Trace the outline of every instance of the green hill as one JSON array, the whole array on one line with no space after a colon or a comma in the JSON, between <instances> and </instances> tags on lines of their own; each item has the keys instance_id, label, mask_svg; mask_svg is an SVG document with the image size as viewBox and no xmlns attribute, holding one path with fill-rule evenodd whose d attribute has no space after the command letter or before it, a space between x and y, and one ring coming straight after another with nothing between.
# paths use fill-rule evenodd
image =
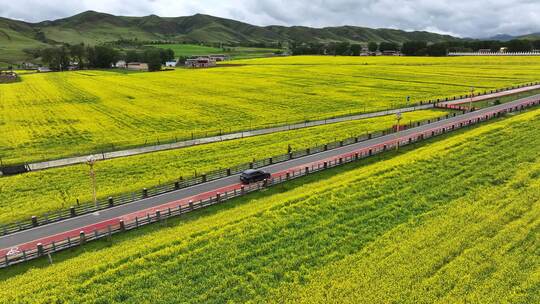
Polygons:
<instances>
[{"instance_id":1,"label":"green hill","mask_svg":"<svg viewBox=\"0 0 540 304\"><path fill-rule=\"evenodd\" d=\"M272 26L260 27L237 21L200 14L184 17L166 18L153 15L142 17L125 17L91 11L83 13L67 18L37 23L30 23L0 18L0 62L19 62L31 58L22 50L43 47L47 44L62 43L78 43L95 44L122 39L137 39L143 41L165 40L179 42L198 42L236 44L268 43L293 40L301 42L333 42L344 41L362 43L373 41L380 42L384 41L397 42L416 40L435 42L460 39L455 37L425 32L409 32L391 29L377 29L349 26L321 28Z\"/></svg>"}]
</instances>

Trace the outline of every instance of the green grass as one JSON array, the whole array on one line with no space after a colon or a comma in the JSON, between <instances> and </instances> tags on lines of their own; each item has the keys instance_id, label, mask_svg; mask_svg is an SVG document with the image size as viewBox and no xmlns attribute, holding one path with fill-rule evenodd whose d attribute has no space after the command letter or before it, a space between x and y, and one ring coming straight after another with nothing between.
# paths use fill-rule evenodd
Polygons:
<instances>
[{"instance_id":1,"label":"green grass","mask_svg":"<svg viewBox=\"0 0 540 304\"><path fill-rule=\"evenodd\" d=\"M538 90L533 90L512 95L496 98L489 99L481 101L475 102L473 103L473 107L478 108L484 108L496 105L497 104L501 104L506 103L517 100L518 99L529 97L535 95L540 94L540 89L536 89ZM462 106L469 107L468 103L464 104L462 104Z\"/></svg>"},{"instance_id":2,"label":"green grass","mask_svg":"<svg viewBox=\"0 0 540 304\"><path fill-rule=\"evenodd\" d=\"M180 57L185 57L197 55L202 55L219 54L223 53L222 49L200 45L184 44L164 44L160 45L153 45L151 46L167 49L171 49L175 52L175 56Z\"/></svg>"},{"instance_id":3,"label":"green grass","mask_svg":"<svg viewBox=\"0 0 540 304\"><path fill-rule=\"evenodd\" d=\"M287 153L289 144L295 150L305 149L310 147L390 128L396 123L394 115L378 118L361 120L285 132L224 142L191 147L182 149L98 162L96 166L98 196L104 198L118 194L137 191L166 182L171 182L180 178L188 178L196 172L200 174L220 168L224 168ZM91 202L91 196L87 165L79 165L33 172L21 175L0 178L0 223L8 223L21 219L27 219L34 215L40 215L50 211L68 208L76 203L77 198L82 202ZM404 113L402 123L433 119L447 114L447 112L434 110Z\"/></svg>"},{"instance_id":4,"label":"green grass","mask_svg":"<svg viewBox=\"0 0 540 304\"><path fill-rule=\"evenodd\" d=\"M28 162L154 143L173 139L190 137L192 133L204 135L208 132L231 131L268 126L275 123L294 122L369 111L376 111L405 105L407 96L411 96L412 102L454 95L466 94L472 85L482 91L516 84L537 81L540 70L540 57L473 58L384 58L320 57L314 56L245 60L238 60L224 68L196 70L179 69L162 73L133 73L127 74L103 71L87 71L22 75L22 82L3 86L0 92L0 135L0 157L4 163Z\"/></svg>"},{"instance_id":5,"label":"green grass","mask_svg":"<svg viewBox=\"0 0 540 304\"><path fill-rule=\"evenodd\" d=\"M202 45L182 44L163 44L161 45L151 45L153 46L162 48L167 49L171 49L175 52L175 56L180 57L187 57L196 55L200 55L223 54L227 55L233 59L245 59L272 56L279 49L265 48L239 47L232 47L226 46L225 50L220 48L210 47Z\"/></svg>"},{"instance_id":6,"label":"green grass","mask_svg":"<svg viewBox=\"0 0 540 304\"><path fill-rule=\"evenodd\" d=\"M155 226L116 237L110 247L100 241L84 248L54 256L55 264L46 267L46 259L0 272L0 302L41 303L59 302L88 303L145 302L160 303L313 302L356 303L360 300L370 303L398 302L403 303L464 302L487 303L538 303L540 299L538 271L540 267L538 236L540 224L540 109L428 141L416 149L406 148L399 153L387 154L380 162L357 163L300 180L170 222L169 228Z\"/></svg>"}]
</instances>

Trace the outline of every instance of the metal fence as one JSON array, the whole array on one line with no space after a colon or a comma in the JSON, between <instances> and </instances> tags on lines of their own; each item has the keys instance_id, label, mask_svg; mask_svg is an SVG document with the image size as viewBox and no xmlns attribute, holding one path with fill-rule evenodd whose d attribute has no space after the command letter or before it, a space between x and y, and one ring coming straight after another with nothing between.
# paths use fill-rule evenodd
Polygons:
<instances>
[{"instance_id":1,"label":"metal fence","mask_svg":"<svg viewBox=\"0 0 540 304\"><path fill-rule=\"evenodd\" d=\"M74 205L68 209L59 210L43 214L39 216L33 216L29 219L0 225L0 235L6 235L71 218L86 214L141 200L150 197L155 196L189 187L229 176L238 174L248 169L257 169L270 165L330 150L379 137L395 132L394 129L388 129L379 132L364 134L358 136L313 147L293 152L247 163L241 164L231 168L214 170L205 174L194 176L190 178L165 183L161 185L143 189L137 192L127 193L116 196L98 200L97 204L89 202ZM443 118L438 118L408 124L407 128L415 127L439 121ZM446 115L446 118L454 117L458 114L456 113Z\"/></svg>"},{"instance_id":2,"label":"metal fence","mask_svg":"<svg viewBox=\"0 0 540 304\"><path fill-rule=\"evenodd\" d=\"M144 217L139 217L127 222L120 220L118 224L108 226L104 229L98 229L88 234L82 232L76 237L69 237L61 241L44 244L38 243L34 249L17 252L11 252L0 259L0 269L41 257L47 256L52 264L52 254L69 248L81 246L88 242L106 238L111 240L113 234L131 230L153 223L162 222L169 218L177 216L226 201L264 188L269 187L316 172L353 162L387 151L396 147L406 146L414 143L447 133L451 131L469 126L498 117L502 114L515 111L519 111L529 106L536 106L540 104L540 100L536 100L526 104L492 112L479 117L466 120L441 127L435 130L423 131L416 135L412 135L405 139L401 138L391 142L385 143L337 157L331 160L322 161L311 165L275 176L266 182L246 186L223 193L218 193L214 196L195 202L191 201L187 204L180 204L175 208L167 208L151 214L147 213ZM342 146L345 142L339 142L336 147Z\"/></svg>"}]
</instances>

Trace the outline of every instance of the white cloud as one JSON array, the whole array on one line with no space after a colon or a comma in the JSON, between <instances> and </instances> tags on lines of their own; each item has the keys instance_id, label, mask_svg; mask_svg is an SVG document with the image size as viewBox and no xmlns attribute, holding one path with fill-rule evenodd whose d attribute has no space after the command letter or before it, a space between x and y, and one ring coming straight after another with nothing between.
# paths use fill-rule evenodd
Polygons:
<instances>
[{"instance_id":1,"label":"white cloud","mask_svg":"<svg viewBox=\"0 0 540 304\"><path fill-rule=\"evenodd\" d=\"M300 25L320 27L328 26L351 25L374 27L397 28L411 30L426 30L468 37L485 37L501 33L512 34L522 34L540 31L540 1L534 0L358 0L231 0L227 1L211 0L88 0L15 0L0 0L5 3L0 4L0 16L34 22L65 17L87 10L93 10L122 15L139 16L153 14L172 17L202 13L234 19L259 25L277 24L282 25Z\"/></svg>"}]
</instances>

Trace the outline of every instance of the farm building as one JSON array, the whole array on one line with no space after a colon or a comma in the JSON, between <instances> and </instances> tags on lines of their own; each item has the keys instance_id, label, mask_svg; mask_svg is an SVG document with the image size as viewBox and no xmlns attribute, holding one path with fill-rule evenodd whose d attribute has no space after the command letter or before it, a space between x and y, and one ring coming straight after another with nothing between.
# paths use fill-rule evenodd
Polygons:
<instances>
[{"instance_id":1,"label":"farm building","mask_svg":"<svg viewBox=\"0 0 540 304\"><path fill-rule=\"evenodd\" d=\"M384 56L401 56L401 53L398 51L383 51L382 54Z\"/></svg>"},{"instance_id":2,"label":"farm building","mask_svg":"<svg viewBox=\"0 0 540 304\"><path fill-rule=\"evenodd\" d=\"M184 65L188 68L207 68L216 66L216 61L208 56L204 56L206 57L202 57L187 59Z\"/></svg>"},{"instance_id":3,"label":"farm building","mask_svg":"<svg viewBox=\"0 0 540 304\"><path fill-rule=\"evenodd\" d=\"M210 55L209 57L217 62L219 62L226 61L228 57L226 55L220 54L218 55Z\"/></svg>"},{"instance_id":4,"label":"farm building","mask_svg":"<svg viewBox=\"0 0 540 304\"><path fill-rule=\"evenodd\" d=\"M148 71L148 65L147 63L135 62L131 62L126 64L128 65L126 66L128 70L141 71Z\"/></svg>"},{"instance_id":5,"label":"farm building","mask_svg":"<svg viewBox=\"0 0 540 304\"><path fill-rule=\"evenodd\" d=\"M126 61L122 60L121 60L117 62L116 61L115 67L118 68L127 68L127 64Z\"/></svg>"},{"instance_id":6,"label":"farm building","mask_svg":"<svg viewBox=\"0 0 540 304\"><path fill-rule=\"evenodd\" d=\"M166 67L176 67L178 63L177 59L176 61L167 61L165 64Z\"/></svg>"}]
</instances>

